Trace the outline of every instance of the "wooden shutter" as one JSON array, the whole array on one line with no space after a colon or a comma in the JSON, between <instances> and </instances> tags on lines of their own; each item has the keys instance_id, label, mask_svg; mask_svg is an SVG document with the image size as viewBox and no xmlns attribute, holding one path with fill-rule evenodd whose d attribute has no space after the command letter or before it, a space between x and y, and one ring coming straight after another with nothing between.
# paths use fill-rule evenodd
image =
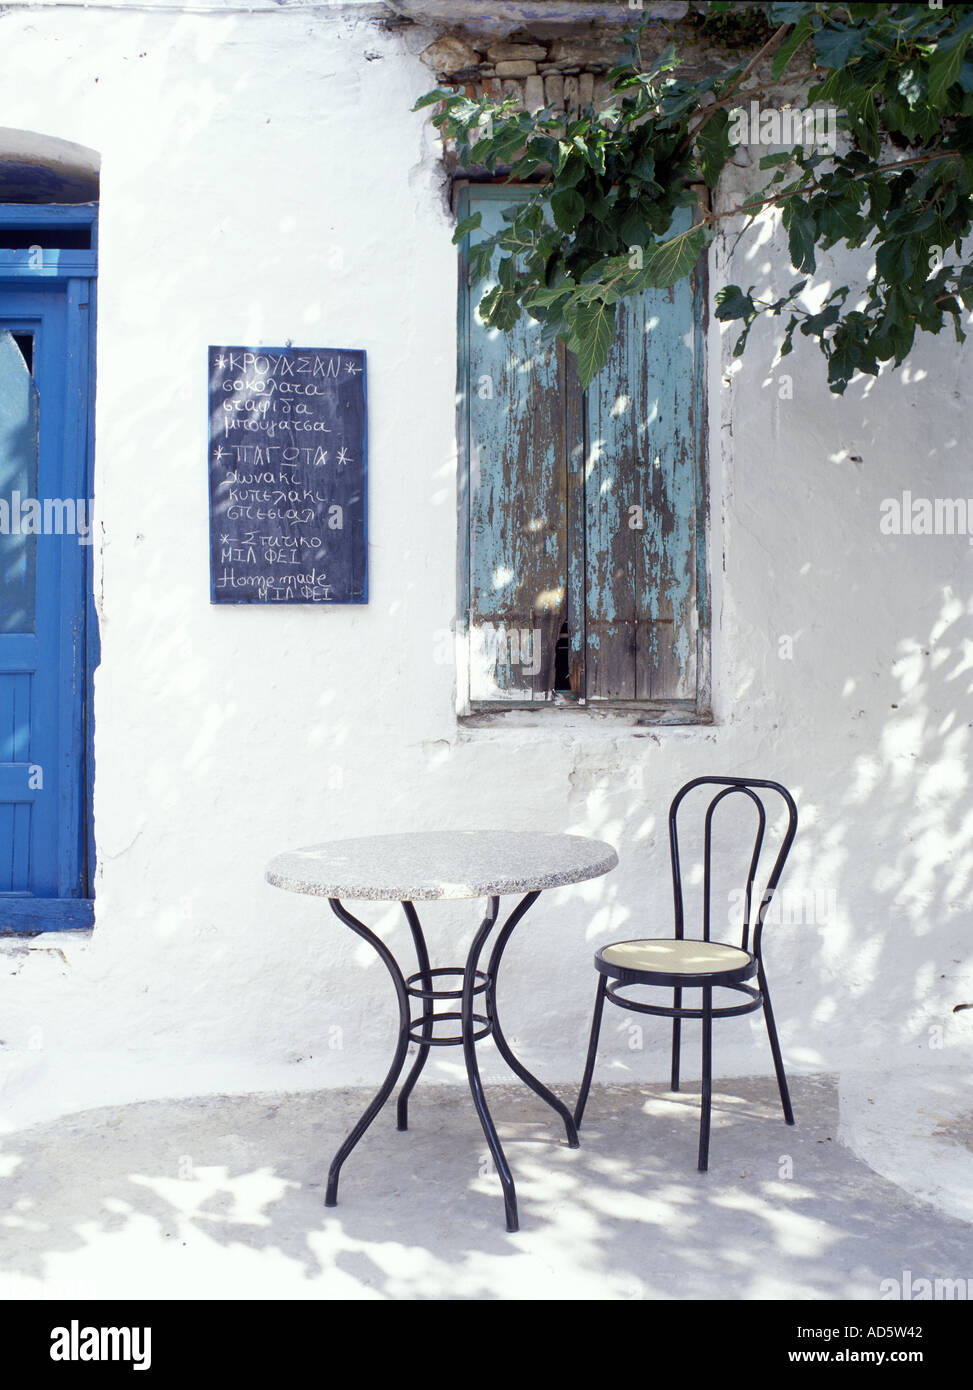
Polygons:
<instances>
[{"instance_id":1,"label":"wooden shutter","mask_svg":"<svg viewBox=\"0 0 973 1390\"><path fill-rule=\"evenodd\" d=\"M466 308L469 505L469 628L471 700L531 702L550 698L555 645L566 607L566 484L564 444L563 345L542 345L539 324L525 315L509 334L484 327L476 306L494 281L489 278L470 288ZM477 241L503 227L502 210L512 204L510 188L470 189L470 210L482 211L482 229L473 235Z\"/></svg>"},{"instance_id":2,"label":"wooden shutter","mask_svg":"<svg viewBox=\"0 0 973 1390\"><path fill-rule=\"evenodd\" d=\"M694 286L685 279L670 289L650 290L618 306L618 327L607 365L588 387L585 413L586 643L586 695L592 701L695 701L697 680L697 517L701 515L700 350ZM680 210L669 234L673 235L691 225L691 209Z\"/></svg>"},{"instance_id":3,"label":"wooden shutter","mask_svg":"<svg viewBox=\"0 0 973 1390\"><path fill-rule=\"evenodd\" d=\"M471 707L551 701L554 692L556 643L567 624L571 698L616 704L658 703L696 709L701 671L697 657L700 599L706 593L702 562L701 336L699 288L687 282L619 306L619 326L608 365L582 394L571 353L540 342L540 326L525 315L510 333L485 328L476 308L493 279L468 285L465 254L460 264L460 449L463 472L461 581L468 623ZM459 191L458 215L482 212L482 228L472 234L474 242L504 226L501 212L530 191L504 185L469 185ZM672 230L690 224L688 209Z\"/></svg>"}]
</instances>

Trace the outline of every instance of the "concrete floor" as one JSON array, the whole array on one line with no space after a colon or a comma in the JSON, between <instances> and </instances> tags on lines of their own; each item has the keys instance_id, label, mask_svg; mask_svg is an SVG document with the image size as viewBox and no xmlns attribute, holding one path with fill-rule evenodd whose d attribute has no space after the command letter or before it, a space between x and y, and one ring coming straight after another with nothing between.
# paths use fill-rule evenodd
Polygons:
<instances>
[{"instance_id":1,"label":"concrete floor","mask_svg":"<svg viewBox=\"0 0 973 1390\"><path fill-rule=\"evenodd\" d=\"M783 1125L772 1079L748 1079L717 1083L709 1174L694 1170L699 1103L693 1090L674 1096L662 1086L594 1087L579 1150L568 1150L555 1115L521 1086L489 1087L489 1097L517 1184L522 1230L506 1234L500 1192L468 1094L455 1087L420 1087L412 1100L410 1133L396 1132L393 1107L386 1108L345 1166L337 1209L322 1206L329 1157L372 1095L358 1090L154 1101L86 1111L4 1136L0 1144L0 1298L325 1299L878 1299L884 1280L966 1278L973 1297L973 1167L970 1078L954 1070L932 1085L926 1072L910 1077L792 1078L797 1127Z\"/></svg>"}]
</instances>

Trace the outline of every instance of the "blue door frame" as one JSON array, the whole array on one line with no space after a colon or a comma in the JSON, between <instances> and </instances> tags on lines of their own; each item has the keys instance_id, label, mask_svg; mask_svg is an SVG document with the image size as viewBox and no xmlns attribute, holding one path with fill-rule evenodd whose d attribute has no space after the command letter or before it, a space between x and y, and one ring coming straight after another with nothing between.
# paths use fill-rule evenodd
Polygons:
<instances>
[{"instance_id":1,"label":"blue door frame","mask_svg":"<svg viewBox=\"0 0 973 1390\"><path fill-rule=\"evenodd\" d=\"M91 571L91 544L79 541L75 511L75 534L39 534L35 540L36 580L33 618L0 635L0 935L86 928L92 926L94 853L91 815L92 759L91 678L98 654ZM93 432L95 294L97 263L97 205L0 205L0 334L9 353L12 338L31 344L38 435L36 498L83 501L83 523L90 527L91 463Z\"/></svg>"}]
</instances>

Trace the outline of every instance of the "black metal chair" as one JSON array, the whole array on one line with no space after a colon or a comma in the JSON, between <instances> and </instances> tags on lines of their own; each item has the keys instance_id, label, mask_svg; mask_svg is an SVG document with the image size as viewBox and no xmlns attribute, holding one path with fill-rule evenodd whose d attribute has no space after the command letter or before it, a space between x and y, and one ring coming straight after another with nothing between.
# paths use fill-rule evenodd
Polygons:
<instances>
[{"instance_id":1,"label":"black metal chair","mask_svg":"<svg viewBox=\"0 0 973 1390\"><path fill-rule=\"evenodd\" d=\"M708 1168L712 1079L712 1019L744 1015L763 1007L786 1124L795 1124L761 954L763 923L797 830L797 808L791 795L782 785L768 780L737 777L699 777L687 783L675 795L668 814L675 915L675 938L629 940L602 947L594 957L599 978L585 1071L575 1113L575 1125L580 1129L593 1074L605 999L631 1011L673 1019L671 1089L679 1090L681 1022L685 1017L702 1021L702 1096L698 1167L701 1172ZM710 939L711 839L715 807L737 792L749 797L757 808L757 830L746 881L741 947ZM688 792L705 784L722 787L707 808L704 825L702 939L686 939L677 831L677 812ZM788 812L787 824L751 930L754 885L767 822L766 807L754 788L765 788L782 796ZM646 1004L618 993L631 985L673 988L673 1005ZM727 988L749 996L744 1004L713 1008L713 988ZM683 1008L683 989L701 989L701 1007ZM756 987L746 982L756 976Z\"/></svg>"}]
</instances>

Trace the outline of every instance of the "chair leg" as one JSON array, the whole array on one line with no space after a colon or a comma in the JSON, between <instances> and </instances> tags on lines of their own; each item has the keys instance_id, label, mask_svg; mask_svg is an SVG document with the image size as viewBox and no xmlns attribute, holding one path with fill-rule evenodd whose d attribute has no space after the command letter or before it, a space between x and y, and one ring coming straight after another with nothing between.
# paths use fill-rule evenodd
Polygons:
<instances>
[{"instance_id":1,"label":"chair leg","mask_svg":"<svg viewBox=\"0 0 973 1390\"><path fill-rule=\"evenodd\" d=\"M795 1125L795 1120L792 1107L770 998L761 964L758 973L758 983L763 999L763 1008L778 1084L785 1121L788 1125Z\"/></svg>"},{"instance_id":2,"label":"chair leg","mask_svg":"<svg viewBox=\"0 0 973 1390\"><path fill-rule=\"evenodd\" d=\"M608 980L604 975L599 974L594 1011L591 1028L586 1064L581 1087L574 1114L575 1129L580 1129L583 1115L589 1092L593 1074Z\"/></svg>"},{"instance_id":3,"label":"chair leg","mask_svg":"<svg viewBox=\"0 0 973 1390\"><path fill-rule=\"evenodd\" d=\"M681 1019L676 1017L673 1021L671 1068L671 1091L678 1092L680 1080ZM681 1008L681 1001L682 991L677 987L674 991L674 1008Z\"/></svg>"},{"instance_id":4,"label":"chair leg","mask_svg":"<svg viewBox=\"0 0 973 1390\"><path fill-rule=\"evenodd\" d=\"M705 987L702 992L702 1086L700 1131L698 1161L698 1171L707 1171L710 1133L712 1082L712 987Z\"/></svg>"}]
</instances>

